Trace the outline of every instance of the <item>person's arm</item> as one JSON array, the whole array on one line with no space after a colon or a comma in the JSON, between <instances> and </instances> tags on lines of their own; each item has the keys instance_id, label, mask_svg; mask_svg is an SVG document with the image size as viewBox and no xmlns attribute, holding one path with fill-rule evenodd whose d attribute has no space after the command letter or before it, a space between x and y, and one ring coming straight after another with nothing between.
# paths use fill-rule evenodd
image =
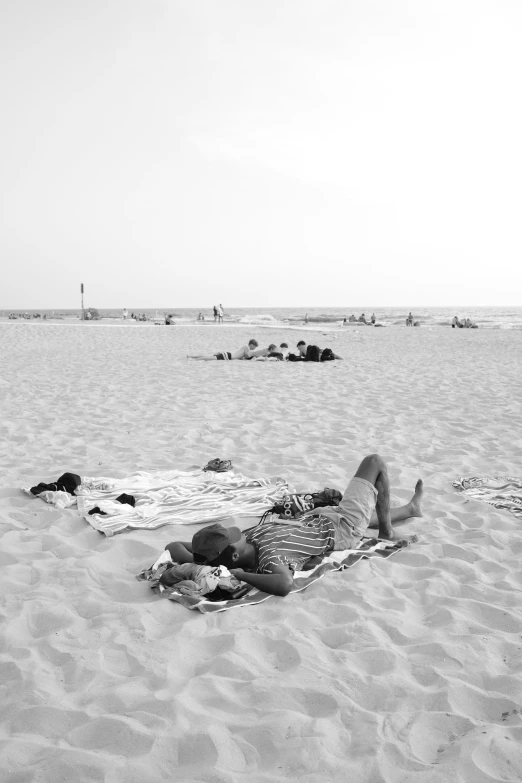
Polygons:
<instances>
[{"instance_id":1,"label":"person's arm","mask_svg":"<svg viewBox=\"0 0 522 783\"><path fill-rule=\"evenodd\" d=\"M192 546L191 542L172 542L164 548L169 551L173 561L177 563L193 563L194 561L192 551Z\"/></svg>"},{"instance_id":2,"label":"person's arm","mask_svg":"<svg viewBox=\"0 0 522 783\"><path fill-rule=\"evenodd\" d=\"M260 574L247 572L240 568L236 569L230 569L230 572L238 579L251 585L264 592L280 596L285 596L290 592L293 585L293 574L291 570L288 566L278 565L268 565L269 573L264 573Z\"/></svg>"},{"instance_id":3,"label":"person's arm","mask_svg":"<svg viewBox=\"0 0 522 783\"><path fill-rule=\"evenodd\" d=\"M343 357L341 357L338 355L334 353L334 355L333 353L335 359L338 360L343 360Z\"/></svg>"}]
</instances>

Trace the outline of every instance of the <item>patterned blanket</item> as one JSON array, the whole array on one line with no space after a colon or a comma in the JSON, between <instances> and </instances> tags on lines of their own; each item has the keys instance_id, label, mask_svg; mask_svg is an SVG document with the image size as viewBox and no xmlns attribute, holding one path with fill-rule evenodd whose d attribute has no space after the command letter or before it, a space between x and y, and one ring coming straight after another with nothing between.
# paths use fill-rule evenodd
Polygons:
<instances>
[{"instance_id":1,"label":"patterned blanket","mask_svg":"<svg viewBox=\"0 0 522 783\"><path fill-rule=\"evenodd\" d=\"M351 567L364 558L388 558L405 547L408 543L404 542L391 543L370 538L363 538L357 549L332 552L330 556L312 570L295 573L292 593L302 591L330 571L343 570ZM245 597L235 600L213 601L204 596L196 597L185 595L173 588L166 588L158 584L155 575L155 565L161 562L161 556L152 567L143 571L136 576L139 581L148 580L156 593L181 604L187 608L205 613L223 612L229 609L249 606L260 603L274 596L253 588Z\"/></svg>"},{"instance_id":2,"label":"patterned blanket","mask_svg":"<svg viewBox=\"0 0 522 783\"><path fill-rule=\"evenodd\" d=\"M517 517L522 519L522 479L515 477L505 476L507 477L461 477L453 482L453 486L467 496L487 503L497 508L507 510Z\"/></svg>"},{"instance_id":3,"label":"patterned blanket","mask_svg":"<svg viewBox=\"0 0 522 783\"><path fill-rule=\"evenodd\" d=\"M74 496L64 492L45 492L37 496L48 502L63 508L77 504L79 514L97 530L110 537L127 529L155 529L168 524L212 523L233 516L260 516L275 504L280 503L289 490L287 482L279 477L269 479L248 477L231 471L223 473L205 472L200 467L184 471L178 470L134 473L123 479L84 477ZM122 494L131 495L135 501L135 507L115 500ZM103 513L88 514L96 506ZM23 488L30 495L30 489Z\"/></svg>"}]
</instances>

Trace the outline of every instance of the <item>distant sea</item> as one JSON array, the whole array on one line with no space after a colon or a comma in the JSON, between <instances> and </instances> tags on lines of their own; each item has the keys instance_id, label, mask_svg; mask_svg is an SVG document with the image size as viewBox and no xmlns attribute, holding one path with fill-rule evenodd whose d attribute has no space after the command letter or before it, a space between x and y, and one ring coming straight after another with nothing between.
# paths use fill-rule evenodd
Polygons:
<instances>
[{"instance_id":1,"label":"distant sea","mask_svg":"<svg viewBox=\"0 0 522 783\"><path fill-rule=\"evenodd\" d=\"M316 323L334 324L353 314L358 318L363 312L368 320L374 312L377 322L386 326L404 325L410 309L415 321L419 321L421 326L448 326L456 314L460 319L469 318L481 328L508 329L522 329L522 307L395 307L346 307L252 308L230 307L225 306L225 320L256 324L290 322L296 324L304 323L307 315L311 324ZM129 308L129 315L133 312L141 315L145 314L148 320L163 318L165 314L172 314L175 320L182 322L195 321L200 311L207 321L213 321L212 308L206 307L196 308ZM5 309L0 311L0 317L6 318L10 312L18 314L27 313L31 316L36 313L46 314L48 318L63 319L80 318L81 309L29 310L9 310ZM122 308L106 309L100 308L99 313L103 319L122 319Z\"/></svg>"}]
</instances>

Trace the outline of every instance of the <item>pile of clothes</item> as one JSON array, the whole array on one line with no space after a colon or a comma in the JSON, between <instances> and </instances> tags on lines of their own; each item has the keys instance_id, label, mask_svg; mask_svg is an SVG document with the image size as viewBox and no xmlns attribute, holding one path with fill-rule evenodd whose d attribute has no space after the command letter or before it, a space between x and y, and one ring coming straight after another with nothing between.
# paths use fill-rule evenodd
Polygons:
<instances>
[{"instance_id":1,"label":"pile of clothes","mask_svg":"<svg viewBox=\"0 0 522 783\"><path fill-rule=\"evenodd\" d=\"M189 563L180 564L173 561L169 551L165 550L151 567L141 572L137 577L138 581L149 581L155 592L162 593L176 601L180 594L196 598L212 594L214 599L229 598L243 584L227 570L225 566L214 567Z\"/></svg>"}]
</instances>

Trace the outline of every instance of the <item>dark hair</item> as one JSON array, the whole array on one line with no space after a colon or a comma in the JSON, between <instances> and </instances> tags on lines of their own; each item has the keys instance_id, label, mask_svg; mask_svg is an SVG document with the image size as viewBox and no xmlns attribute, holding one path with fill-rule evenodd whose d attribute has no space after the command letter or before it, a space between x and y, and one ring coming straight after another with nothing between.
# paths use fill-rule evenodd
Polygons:
<instances>
[{"instance_id":1,"label":"dark hair","mask_svg":"<svg viewBox=\"0 0 522 783\"><path fill-rule=\"evenodd\" d=\"M248 345L251 346L249 345L253 345L257 348L258 346L258 342L254 339L250 339Z\"/></svg>"},{"instance_id":2,"label":"dark hair","mask_svg":"<svg viewBox=\"0 0 522 783\"><path fill-rule=\"evenodd\" d=\"M275 350L277 346L275 344L271 344L268 346L268 350L271 351Z\"/></svg>"},{"instance_id":3,"label":"dark hair","mask_svg":"<svg viewBox=\"0 0 522 783\"><path fill-rule=\"evenodd\" d=\"M288 348L288 344L283 342L283 343L280 344L280 348Z\"/></svg>"},{"instance_id":4,"label":"dark hair","mask_svg":"<svg viewBox=\"0 0 522 783\"><path fill-rule=\"evenodd\" d=\"M297 343L297 347L298 347L302 345L306 345L305 341L303 340L302 340Z\"/></svg>"}]
</instances>

